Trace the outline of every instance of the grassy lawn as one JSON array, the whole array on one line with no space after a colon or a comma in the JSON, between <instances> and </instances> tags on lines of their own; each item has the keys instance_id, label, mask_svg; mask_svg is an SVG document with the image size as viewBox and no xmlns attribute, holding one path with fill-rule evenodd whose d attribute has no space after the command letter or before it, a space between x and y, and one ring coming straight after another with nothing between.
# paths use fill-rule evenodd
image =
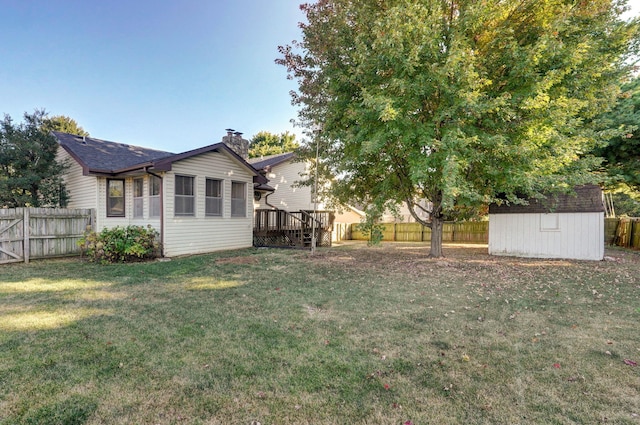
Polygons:
<instances>
[{"instance_id":1,"label":"grassy lawn","mask_svg":"<svg viewBox=\"0 0 640 425\"><path fill-rule=\"evenodd\" d=\"M427 259L428 247L415 244L386 244L375 249L356 244L319 251L317 255L291 250L253 249L143 264L99 266L72 259L0 266L0 424L263 424L640 424L640 368L632 365L640 359L640 254L618 250L608 252L616 261L597 262L557 261L488 257L485 247L445 246L446 259Z\"/></svg>"}]
</instances>

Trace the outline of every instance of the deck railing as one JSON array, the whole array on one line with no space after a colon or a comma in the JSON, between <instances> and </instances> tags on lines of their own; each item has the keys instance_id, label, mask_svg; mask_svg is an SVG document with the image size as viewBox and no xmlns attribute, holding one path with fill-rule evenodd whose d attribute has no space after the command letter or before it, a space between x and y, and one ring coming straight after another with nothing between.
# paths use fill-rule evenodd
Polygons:
<instances>
[{"instance_id":1,"label":"deck railing","mask_svg":"<svg viewBox=\"0 0 640 425\"><path fill-rule=\"evenodd\" d=\"M267 209L256 209L254 213L254 226L253 237L255 246L311 248L315 227L316 246L331 246L331 234L334 214L330 211L317 211L307 210L291 212L283 210Z\"/></svg>"}]
</instances>

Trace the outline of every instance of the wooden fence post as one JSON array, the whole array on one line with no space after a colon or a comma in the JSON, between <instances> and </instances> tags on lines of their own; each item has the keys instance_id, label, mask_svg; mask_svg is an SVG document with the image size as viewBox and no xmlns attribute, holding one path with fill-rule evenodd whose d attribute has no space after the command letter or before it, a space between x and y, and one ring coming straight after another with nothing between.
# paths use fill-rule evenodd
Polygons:
<instances>
[{"instance_id":1,"label":"wooden fence post","mask_svg":"<svg viewBox=\"0 0 640 425\"><path fill-rule=\"evenodd\" d=\"M96 221L97 219L96 214L96 210L97 209L93 208L91 209L90 210L91 229L93 232L97 232L97 228Z\"/></svg>"},{"instance_id":2,"label":"wooden fence post","mask_svg":"<svg viewBox=\"0 0 640 425\"><path fill-rule=\"evenodd\" d=\"M25 207L23 210L23 255L25 263L29 263L30 255L30 208Z\"/></svg>"}]
</instances>

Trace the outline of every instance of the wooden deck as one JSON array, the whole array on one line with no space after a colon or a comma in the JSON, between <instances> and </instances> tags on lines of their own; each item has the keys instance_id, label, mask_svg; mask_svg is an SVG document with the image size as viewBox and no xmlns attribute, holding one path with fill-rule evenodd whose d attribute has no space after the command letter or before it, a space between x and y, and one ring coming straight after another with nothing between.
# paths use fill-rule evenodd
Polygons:
<instances>
[{"instance_id":1,"label":"wooden deck","mask_svg":"<svg viewBox=\"0 0 640 425\"><path fill-rule=\"evenodd\" d=\"M331 237L334 215L332 211L301 211L291 212L283 210L265 209L259 209L254 211L254 222L253 239L255 247L274 247L311 248L313 243L314 229L315 228L316 247L321 247L331 246Z\"/></svg>"}]
</instances>

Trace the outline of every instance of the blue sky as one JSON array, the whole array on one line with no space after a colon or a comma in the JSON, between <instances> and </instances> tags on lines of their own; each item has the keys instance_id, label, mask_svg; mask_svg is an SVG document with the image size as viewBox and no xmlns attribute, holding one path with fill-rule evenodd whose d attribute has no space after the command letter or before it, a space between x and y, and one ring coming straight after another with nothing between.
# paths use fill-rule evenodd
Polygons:
<instances>
[{"instance_id":1,"label":"blue sky","mask_svg":"<svg viewBox=\"0 0 640 425\"><path fill-rule=\"evenodd\" d=\"M289 91L295 88L295 83L286 79L286 69L273 63L278 56L277 47L300 38L297 23L303 19L296 0L127 0L94 1L78 0L0 0L0 113L9 115L17 122L22 121L23 112L43 108L53 115L66 115L73 118L94 137L176 152L180 152L218 142L228 127L244 132L247 139L262 130L278 133L286 131L301 133L289 121L296 116L296 110L290 103Z\"/></svg>"},{"instance_id":2,"label":"blue sky","mask_svg":"<svg viewBox=\"0 0 640 425\"><path fill-rule=\"evenodd\" d=\"M297 23L303 19L296 0L119 0L99 1L77 0L0 0L0 111L20 123L23 113L43 108L53 115L66 115L73 118L94 137L176 152L180 152L218 142L228 127L244 132L248 139L261 130L277 133L288 131L301 135L301 131L289 122L296 117L296 110L290 103L289 91L296 88L295 82L286 80L286 69L273 63L278 56L277 46L301 38ZM640 14L640 0L630 0L634 15Z\"/></svg>"}]
</instances>

